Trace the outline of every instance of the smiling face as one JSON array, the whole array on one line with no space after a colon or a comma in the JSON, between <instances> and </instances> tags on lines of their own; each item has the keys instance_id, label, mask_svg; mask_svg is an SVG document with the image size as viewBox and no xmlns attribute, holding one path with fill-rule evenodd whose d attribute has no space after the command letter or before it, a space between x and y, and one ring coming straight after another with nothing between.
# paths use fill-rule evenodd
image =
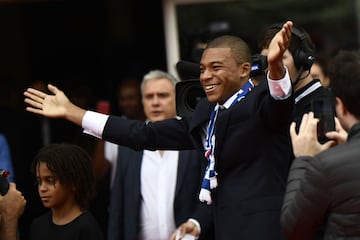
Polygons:
<instances>
[{"instance_id":1,"label":"smiling face","mask_svg":"<svg viewBox=\"0 0 360 240\"><path fill-rule=\"evenodd\" d=\"M43 203L46 208L59 209L63 208L69 204L74 204L75 193L70 189L72 188L62 185L55 174L49 170L45 162L39 162L37 167L36 174L39 195Z\"/></svg>"},{"instance_id":2,"label":"smiling face","mask_svg":"<svg viewBox=\"0 0 360 240\"><path fill-rule=\"evenodd\" d=\"M250 63L246 62L242 63L238 63L233 56L230 48L207 48L203 53L200 64L200 81L203 88L207 96L209 102L217 103L223 104L224 102L238 91L239 91L241 87L248 79L250 72Z\"/></svg>"}]
</instances>

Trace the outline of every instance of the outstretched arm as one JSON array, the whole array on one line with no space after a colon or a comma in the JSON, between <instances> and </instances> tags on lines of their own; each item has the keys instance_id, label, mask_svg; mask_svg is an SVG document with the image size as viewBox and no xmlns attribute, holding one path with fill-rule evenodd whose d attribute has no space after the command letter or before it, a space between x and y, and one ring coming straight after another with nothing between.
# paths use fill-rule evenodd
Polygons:
<instances>
[{"instance_id":1,"label":"outstretched arm","mask_svg":"<svg viewBox=\"0 0 360 240\"><path fill-rule=\"evenodd\" d=\"M33 113L47 117L54 118L62 118L74 123L75 124L81 126L83 117L86 111L72 103L63 92L53 85L49 84L48 88L53 95L48 94L38 90L32 88L28 88L24 93L25 98L25 102L29 105L26 110Z\"/></svg>"}]
</instances>

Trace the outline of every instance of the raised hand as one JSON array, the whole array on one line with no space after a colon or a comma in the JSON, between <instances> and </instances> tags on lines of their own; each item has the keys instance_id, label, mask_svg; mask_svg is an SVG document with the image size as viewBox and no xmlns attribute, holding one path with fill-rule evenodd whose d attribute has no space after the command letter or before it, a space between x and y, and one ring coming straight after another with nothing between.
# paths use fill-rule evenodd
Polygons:
<instances>
[{"instance_id":1,"label":"raised hand","mask_svg":"<svg viewBox=\"0 0 360 240\"><path fill-rule=\"evenodd\" d=\"M274 36L269 45L267 58L269 67L270 74L270 78L274 80L280 79L284 77L285 73L285 70L283 65L282 58L285 52L288 48L291 40L293 21L286 21L288 22L284 23L282 29Z\"/></svg>"},{"instance_id":2,"label":"raised hand","mask_svg":"<svg viewBox=\"0 0 360 240\"><path fill-rule=\"evenodd\" d=\"M49 91L54 94L52 95L48 94L38 90L32 88L28 88L24 93L25 99L24 101L29 105L26 110L33 113L47 117L56 118L63 118L81 126L82 120L85 113L85 110L78 107L72 103L70 101L64 93L56 87L50 84L48 86Z\"/></svg>"},{"instance_id":3,"label":"raised hand","mask_svg":"<svg viewBox=\"0 0 360 240\"><path fill-rule=\"evenodd\" d=\"M65 116L66 109L65 106L71 102L69 100L61 90L50 84L49 83L48 88L54 95L50 95L41 91L32 88L28 88L24 93L25 101L29 106L25 109L30 112L48 117L60 118Z\"/></svg>"}]
</instances>

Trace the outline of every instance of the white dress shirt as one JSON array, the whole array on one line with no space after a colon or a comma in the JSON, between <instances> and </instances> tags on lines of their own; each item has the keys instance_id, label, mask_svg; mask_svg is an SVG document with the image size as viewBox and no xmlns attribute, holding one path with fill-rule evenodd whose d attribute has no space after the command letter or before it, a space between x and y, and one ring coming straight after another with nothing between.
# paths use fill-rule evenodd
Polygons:
<instances>
[{"instance_id":1,"label":"white dress shirt","mask_svg":"<svg viewBox=\"0 0 360 240\"><path fill-rule=\"evenodd\" d=\"M141 193L140 230L141 240L168 240L176 228L175 225L173 208L176 184L179 151L163 151L161 155L159 151L152 151L144 150L141 168L141 172L140 176L141 180ZM118 145L109 142L105 142L105 156L112 166L112 181L115 173L118 151Z\"/></svg>"},{"instance_id":2,"label":"white dress shirt","mask_svg":"<svg viewBox=\"0 0 360 240\"><path fill-rule=\"evenodd\" d=\"M111 166L110 169L110 188L112 188L114 179L115 177L117 161L118 151L118 145L107 141L105 141L104 144L104 156L106 160L107 161L109 162Z\"/></svg>"},{"instance_id":3,"label":"white dress shirt","mask_svg":"<svg viewBox=\"0 0 360 240\"><path fill-rule=\"evenodd\" d=\"M141 193L142 197L141 208L141 219L140 230L141 240L168 240L176 228L174 218L174 201L179 151L162 151L162 156L159 151L152 151L144 150L141 168Z\"/></svg>"}]
</instances>

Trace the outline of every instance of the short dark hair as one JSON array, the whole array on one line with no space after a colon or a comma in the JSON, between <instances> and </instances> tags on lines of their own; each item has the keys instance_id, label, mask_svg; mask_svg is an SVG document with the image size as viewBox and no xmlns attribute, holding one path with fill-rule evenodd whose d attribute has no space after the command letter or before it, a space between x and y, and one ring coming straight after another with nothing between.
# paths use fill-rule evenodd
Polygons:
<instances>
[{"instance_id":1,"label":"short dark hair","mask_svg":"<svg viewBox=\"0 0 360 240\"><path fill-rule=\"evenodd\" d=\"M223 47L230 48L236 61L239 63L247 62L252 63L251 52L251 51L248 45L244 40L239 37L230 35L225 35L218 37L209 42L205 49L212 48L218 48Z\"/></svg>"},{"instance_id":2,"label":"short dark hair","mask_svg":"<svg viewBox=\"0 0 360 240\"><path fill-rule=\"evenodd\" d=\"M329 69L330 87L335 97L339 97L347 108L356 118L360 119L360 79L360 54L359 50L355 51L345 50L340 50L334 57L330 59L328 65Z\"/></svg>"},{"instance_id":3,"label":"short dark hair","mask_svg":"<svg viewBox=\"0 0 360 240\"><path fill-rule=\"evenodd\" d=\"M48 169L55 174L56 174L61 184L75 189L75 199L81 209L86 209L89 207L90 201L93 197L95 193L95 180L92 165L92 161L90 155L81 147L75 144L61 143L57 143L55 144L50 144L42 148L35 157L35 158L32 164L32 171L35 177L40 162L46 163Z\"/></svg>"}]
</instances>

